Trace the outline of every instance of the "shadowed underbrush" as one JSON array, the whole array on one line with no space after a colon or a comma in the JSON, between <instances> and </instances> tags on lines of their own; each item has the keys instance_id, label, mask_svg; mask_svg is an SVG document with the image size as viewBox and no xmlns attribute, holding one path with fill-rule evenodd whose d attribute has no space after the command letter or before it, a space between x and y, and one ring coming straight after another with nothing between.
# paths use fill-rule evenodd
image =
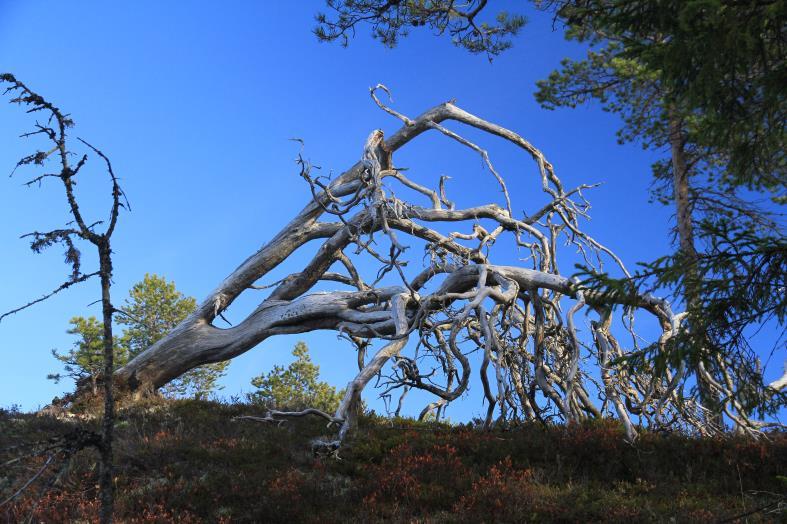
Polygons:
<instances>
[{"instance_id":1,"label":"shadowed underbrush","mask_svg":"<svg viewBox=\"0 0 787 524\"><path fill-rule=\"evenodd\" d=\"M612 421L566 427L529 425L507 431L486 432L467 426L452 426L366 416L337 458L312 455L309 441L327 433L321 420L298 420L279 426L232 420L236 415L262 414L260 406L191 401L166 401L123 409L116 424L116 519L121 522L550 522L629 521L696 522L723 521L745 513L749 523L783 519L787 474L787 438L780 432L756 442L734 438L703 440L677 435L644 434L634 446L624 442L622 430ZM92 522L97 520L97 454L87 449L77 454L62 471L55 456L47 470L15 500L0 509L0 520L48 522ZM47 453L6 464L20 454L19 444L43 441L91 423L64 421L12 411L0 412L0 502L12 494L45 465Z\"/></svg>"}]
</instances>

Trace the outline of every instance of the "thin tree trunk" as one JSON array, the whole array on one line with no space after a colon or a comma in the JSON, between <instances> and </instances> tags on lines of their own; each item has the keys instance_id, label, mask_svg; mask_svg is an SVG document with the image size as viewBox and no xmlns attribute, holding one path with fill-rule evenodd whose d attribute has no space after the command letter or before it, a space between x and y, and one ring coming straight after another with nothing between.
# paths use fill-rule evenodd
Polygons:
<instances>
[{"instance_id":1,"label":"thin tree trunk","mask_svg":"<svg viewBox=\"0 0 787 524\"><path fill-rule=\"evenodd\" d=\"M686 260L684 267L684 297L690 318L695 320L692 330L703 329L695 322L701 314L701 302L699 294L698 255L695 244L690 198L689 169L685 149L685 140L682 129L682 122L674 107L669 111L669 133L673 174L673 186L676 209L676 216L679 244L679 248ZM701 404L710 412L707 421L723 429L723 419L718 401L710 386L697 370L697 379ZM704 358L708 348L704 343L699 358ZM701 333L696 333L698 339L704 340L705 336Z\"/></svg>"},{"instance_id":2,"label":"thin tree trunk","mask_svg":"<svg viewBox=\"0 0 787 524\"><path fill-rule=\"evenodd\" d=\"M114 406L113 393L114 349L112 327L113 308L110 298L110 292L112 271L111 252L108 238L99 245L100 271L102 294L103 321L104 333L104 370L103 375L104 397L104 413L102 425L101 465L99 482L100 488L100 509L99 516L101 524L108 524L112 522L114 497L113 488L113 446Z\"/></svg>"}]
</instances>

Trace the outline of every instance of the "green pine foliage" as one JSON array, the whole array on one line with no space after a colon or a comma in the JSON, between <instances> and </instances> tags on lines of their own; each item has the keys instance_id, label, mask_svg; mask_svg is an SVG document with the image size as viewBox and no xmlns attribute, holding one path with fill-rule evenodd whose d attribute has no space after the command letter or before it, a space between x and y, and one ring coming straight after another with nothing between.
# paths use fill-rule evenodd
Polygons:
<instances>
[{"instance_id":1,"label":"green pine foliage","mask_svg":"<svg viewBox=\"0 0 787 524\"><path fill-rule=\"evenodd\" d=\"M131 358L148 348L163 337L196 309L196 299L185 296L177 290L174 283L156 275L146 274L142 281L133 286L118 318L118 323L126 327L120 342L128 347ZM226 372L229 361L200 366L189 371L162 387L160 391L167 397L176 398L192 397L204 399L217 388L217 382Z\"/></svg>"},{"instance_id":2,"label":"green pine foliage","mask_svg":"<svg viewBox=\"0 0 787 524\"><path fill-rule=\"evenodd\" d=\"M777 202L783 202L787 192L787 161L785 157L785 123L787 119L787 99L784 88L787 78L785 22L787 18L787 5L783 2L737 2L717 0L574 0L546 3L557 7L556 14L566 25L566 38L591 44L592 48L584 60L566 60L545 80L538 83L537 99L545 108L574 107L593 99L598 100L604 109L621 115L624 124L619 133L621 141L638 141L646 147L658 150L668 142L667 111L671 107L683 121L696 172L721 194L741 188L763 192ZM657 166L657 177L664 168Z\"/></svg>"},{"instance_id":3,"label":"green pine foliage","mask_svg":"<svg viewBox=\"0 0 787 524\"><path fill-rule=\"evenodd\" d=\"M645 264L630 282L580 270L585 284L614 293L667 289L684 302L691 330L674 339L670 355L659 354L653 346L631 355L630 362L642 370L659 372L682 361L694 366L701 359L706 368L734 384L737 397L747 409L771 414L786 402L784 396L766 389L756 350L750 346L750 334L769 321L783 333L787 311L787 255L784 224L774 207L784 203L787 187L784 153L784 124L787 113L784 32L784 2L727 2L718 0L668 1L619 1L575 0L558 3L557 15L567 23L567 38L592 44L585 60L564 60L560 68L538 83L537 100L547 109L576 106L593 101L621 118L619 142L635 142L665 156L653 165L652 199L669 206L674 200L674 132L669 123L680 122L681 147L688 169L688 185L695 254L680 250ZM773 204L764 207L753 200L770 199Z\"/></svg>"},{"instance_id":4,"label":"green pine foliage","mask_svg":"<svg viewBox=\"0 0 787 524\"><path fill-rule=\"evenodd\" d=\"M308 346L303 342L299 342L295 345L292 354L296 359L286 367L277 365L268 373L253 378L251 383L257 390L250 394L251 400L281 410L301 410L307 408L315 408L330 413L335 412L344 394L344 390L337 392L333 386L319 380L319 366L313 363L309 354Z\"/></svg>"},{"instance_id":5,"label":"green pine foliage","mask_svg":"<svg viewBox=\"0 0 787 524\"><path fill-rule=\"evenodd\" d=\"M787 83L786 41L787 3L777 0L571 0L545 3L557 7L556 15L569 26L568 36L605 45L611 42L621 44L615 56L633 61L655 74L668 101L679 105L684 113L698 119L702 132L695 138L700 146L725 151L728 183L753 189L770 191L784 198L785 180L785 124L787 120L787 98L784 87Z\"/></svg>"},{"instance_id":6,"label":"green pine foliage","mask_svg":"<svg viewBox=\"0 0 787 524\"><path fill-rule=\"evenodd\" d=\"M174 283L154 274L145 274L143 280L135 284L131 289L121 309L122 313L117 317L117 323L125 326L122 338L123 344L129 348L131 359L148 348L164 336L176 325L196 309L196 302L194 298L185 296L177 290Z\"/></svg>"},{"instance_id":7,"label":"green pine foliage","mask_svg":"<svg viewBox=\"0 0 787 524\"><path fill-rule=\"evenodd\" d=\"M437 34L449 36L454 44L473 53L484 53L491 58L511 47L511 40L527 22L524 16L501 10L489 17L485 9L487 0L474 0L458 3L453 0L407 0L401 1L379 0L326 0L329 13L318 13L316 17L317 25L314 32L319 40L325 42L339 41L346 47L359 25L371 25L372 36L386 46L393 48L415 28L427 27Z\"/></svg>"},{"instance_id":8,"label":"green pine foliage","mask_svg":"<svg viewBox=\"0 0 787 524\"><path fill-rule=\"evenodd\" d=\"M94 316L86 318L78 316L70 320L71 327L67 333L78 337L70 350L66 353L59 353L54 348L52 352L53 356L64 365L64 373L49 374L47 378L58 382L66 376L78 382L84 380L89 381L93 394L98 393L98 381L104 371L103 344L103 323L98 321ZM115 369L125 364L128 359L128 349L119 343L116 338L114 346L114 361Z\"/></svg>"}]
</instances>

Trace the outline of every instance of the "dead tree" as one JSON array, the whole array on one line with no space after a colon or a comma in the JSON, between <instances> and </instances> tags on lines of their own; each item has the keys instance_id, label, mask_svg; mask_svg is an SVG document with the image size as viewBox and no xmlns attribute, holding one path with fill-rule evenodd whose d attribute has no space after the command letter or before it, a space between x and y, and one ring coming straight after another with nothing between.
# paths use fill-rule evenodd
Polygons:
<instances>
[{"instance_id":1,"label":"dead tree","mask_svg":"<svg viewBox=\"0 0 787 524\"><path fill-rule=\"evenodd\" d=\"M339 426L338 444L351 426L353 409L366 385L375 377L382 377L386 396L397 390L422 389L437 397L421 414L442 409L468 390L472 364L478 353L480 380L488 406L486 426L502 420L542 420L552 415L568 422L614 414L625 427L629 439L636 438L638 424L658 428L681 428L707 435L722 430L704 426L703 407L683 390L690 373L675 356L675 341L686 315L674 313L666 301L648 294L597 289L560 274L557 248L564 242L582 254L587 265L600 270L604 262L614 264L623 275L630 276L619 257L581 229L590 207L582 194L590 185L566 189L543 154L519 134L464 111L452 102L443 103L412 119L384 104L377 95L385 86L372 88L371 97L381 109L404 124L387 140L379 129L368 135L359 162L334 179L315 175L311 165L299 154L300 173L311 189L313 198L291 222L219 284L189 317L165 337L116 372L116 380L136 392L152 391L195 366L232 359L272 336L333 329L358 350L359 372L336 413L272 411L264 421L316 413ZM488 181L499 186L500 200L458 209L451 201L445 176L429 188L413 180L393 162L394 153L430 129L467 147L481 156ZM533 189L540 187L547 204L518 218L505 182L485 149L445 126L447 122L463 124L507 141L533 160ZM213 323L243 292L261 294L258 307L236 326L220 328ZM309 249L314 242L321 243L306 266L275 283L265 282L265 276L299 249ZM656 318L662 336L643 348L633 330L633 317L642 314ZM724 410L739 430L755 435L762 426L731 400ZM495 249L516 249L526 264L517 267L495 264ZM665 370L648 363L633 367L631 358L646 350L658 354ZM370 278L356 267L357 256L376 262L377 270ZM323 280L350 288L342 291L312 291ZM580 311L592 317L584 340L577 325ZM710 380L720 397L734 399L726 383ZM422 197L424 206L399 197L406 192ZM617 338L621 329L631 333L630 348ZM366 347L376 340L382 346L367 360ZM412 255L416 244L424 248L424 256ZM393 362L392 371L382 376L387 362Z\"/></svg>"},{"instance_id":2,"label":"dead tree","mask_svg":"<svg viewBox=\"0 0 787 524\"><path fill-rule=\"evenodd\" d=\"M66 439L68 445L60 446L69 452L61 455L69 460L78 449L91 446L100 449L101 469L99 477L101 506L100 522L111 522L113 507L113 487L112 483L113 453L112 448L114 417L113 384L110 378L114 370L112 320L115 311L111 303L112 263L111 237L116 227L120 209L128 206L110 161L104 153L82 139L78 139L87 152L76 156L68 140L68 131L74 124L71 118L10 74L2 74L0 82L7 85L5 94L12 94L11 102L24 107L28 113L42 116L41 120L36 122L34 130L21 135L26 138L42 136L48 143L47 147L24 157L17 164L17 168L28 165L45 166L48 161L53 159L57 166L55 172L42 174L28 181L27 186L39 185L50 179L58 179L62 185L72 220L65 228L44 232L32 232L22 237L31 239L31 249L37 253L51 246L60 245L65 248L65 260L71 267L71 273L65 282L49 293L22 306L0 315L0 320L40 302L74 285L95 277L100 278L104 336L103 355L104 365L103 378L104 411L101 438ZM111 202L107 221L88 222L84 217L75 193L76 178L88 163L89 153L97 156L110 181ZM97 250L99 269L86 274L82 270L82 256L77 244L81 241L88 242ZM104 224L103 233L97 229ZM58 455L52 452L50 459Z\"/></svg>"}]
</instances>

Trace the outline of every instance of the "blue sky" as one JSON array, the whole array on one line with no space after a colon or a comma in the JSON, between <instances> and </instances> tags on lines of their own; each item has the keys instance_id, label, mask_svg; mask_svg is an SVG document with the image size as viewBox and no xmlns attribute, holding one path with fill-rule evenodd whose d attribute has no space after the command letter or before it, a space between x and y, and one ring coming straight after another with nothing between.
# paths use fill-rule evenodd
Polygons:
<instances>
[{"instance_id":1,"label":"blue sky","mask_svg":"<svg viewBox=\"0 0 787 524\"><path fill-rule=\"evenodd\" d=\"M547 154L566 186L599 181L605 184L588 195L594 206L588 231L615 250L631 265L667 253L670 209L648 203L649 167L655 156L633 145L620 146L615 141L616 118L593 107L551 112L539 108L532 97L535 81L545 77L565 57L581 57L582 46L565 42L548 17L513 1L510 8L526 7L530 21L513 48L491 63L420 30L391 51L370 39L364 27L348 48L318 43L310 31L322 2L92 2L0 1L0 70L11 72L71 114L78 124L75 132L110 155L133 209L122 216L115 237L115 303L121 302L130 287L150 271L174 280L181 291L201 299L242 261L276 233L309 199L308 186L297 176L295 136L306 141L306 156L325 170L343 171L360 157L362 142L373 128L394 132L398 123L375 107L368 96L368 87L382 82L393 91L396 109L413 116L447 99L456 99L459 106L519 132ZM34 409L72 386L66 382L56 385L44 377L58 368L49 350L69 348L68 319L75 315L100 315L97 282L89 282L0 323L0 405ZM35 256L19 236L26 232L62 226L69 218L57 184L29 189L22 186L26 172L12 178L0 177L0 271L3 275L0 310L6 311L57 286L68 272L59 249ZM332 333L315 333L302 336L270 339L233 362L221 393L228 396L251 390L249 378L286 361L296 340L306 340L325 380L342 387L355 371L354 358ZM455 174L449 190L459 197L478 194L479 159L438 136L427 136L396 160L399 165L416 166L434 181L442 173ZM537 174L525 156L491 140L488 145L503 175L510 179L516 209L537 209ZM33 145L16 138L32 121L5 102L0 109L0 173L10 172L17 159ZM84 207L97 220L105 217L106 188L88 177L79 188ZM448 414L459 420L481 412L482 407L467 405ZM248 303L229 309L230 318L239 319ZM296 271L299 256L282 271Z\"/></svg>"}]
</instances>

